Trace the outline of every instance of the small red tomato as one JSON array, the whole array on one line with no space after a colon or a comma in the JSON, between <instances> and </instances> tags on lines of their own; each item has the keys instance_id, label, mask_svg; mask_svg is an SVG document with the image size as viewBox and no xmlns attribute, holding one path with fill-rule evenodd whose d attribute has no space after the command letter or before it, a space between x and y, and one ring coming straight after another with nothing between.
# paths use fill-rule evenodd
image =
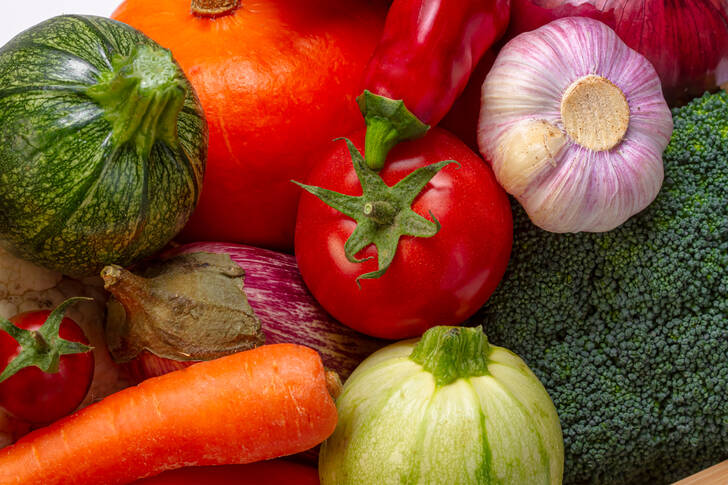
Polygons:
<instances>
[{"instance_id":1,"label":"small red tomato","mask_svg":"<svg viewBox=\"0 0 728 485\"><path fill-rule=\"evenodd\" d=\"M10 322L17 328L36 333L23 333L24 337L32 336L36 343L26 340L26 345L22 345L5 330L0 330L0 372L4 370L22 351L43 362L49 362L54 358L51 353L58 349L57 372L45 372L34 365L23 367L0 384L0 406L15 417L34 424L48 424L74 411L84 399L92 381L94 370L94 355L88 348L82 352L83 347L75 348L79 353L66 353L74 351L74 343L88 344L88 340L79 326L71 318L63 317L55 338L44 339L38 332L51 315L49 310L38 310L19 314L11 318Z\"/></svg>"},{"instance_id":2,"label":"small red tomato","mask_svg":"<svg viewBox=\"0 0 728 485\"><path fill-rule=\"evenodd\" d=\"M378 278L356 280L361 274L378 272L378 254L374 244L363 245L370 239L355 236L349 247L362 249L355 254L357 259L372 258L358 263L347 258L344 247L351 234L365 223L372 227L373 223L360 218L360 223L329 206L310 193L303 193L299 205L295 239L295 253L304 280L314 296L332 316L351 328L372 336L393 339L417 336L432 326L462 323L486 302L504 274L512 244L512 220L509 201L487 164L455 137L444 130L432 129L424 138L399 144L389 153L386 164L379 174L387 186L393 186L418 169L445 160L454 160L459 163L444 166L427 183L410 205L414 213L430 221L414 221L411 228L419 230L436 219L441 225L440 230L430 237L413 237L405 234L400 238L390 266ZM346 144L339 140L310 173L306 183L351 196L362 196L362 188ZM352 143L361 151L364 144L364 131L352 136ZM366 214L377 208L375 203L362 206ZM357 201L349 200L350 212L356 215ZM386 220L399 220L401 212L387 215ZM385 256L391 247L381 243Z\"/></svg>"}]
</instances>

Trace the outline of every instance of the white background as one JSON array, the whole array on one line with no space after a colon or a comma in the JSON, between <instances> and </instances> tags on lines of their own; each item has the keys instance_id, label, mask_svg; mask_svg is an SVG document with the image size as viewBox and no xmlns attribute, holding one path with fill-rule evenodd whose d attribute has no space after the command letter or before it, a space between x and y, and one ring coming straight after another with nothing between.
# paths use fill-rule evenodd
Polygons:
<instances>
[{"instance_id":1,"label":"white background","mask_svg":"<svg viewBox=\"0 0 728 485\"><path fill-rule=\"evenodd\" d=\"M0 46L22 31L51 17L62 14L88 14L104 16L108 17L123 0L0 0ZM156 0L146 0L152 2Z\"/></svg>"}]
</instances>

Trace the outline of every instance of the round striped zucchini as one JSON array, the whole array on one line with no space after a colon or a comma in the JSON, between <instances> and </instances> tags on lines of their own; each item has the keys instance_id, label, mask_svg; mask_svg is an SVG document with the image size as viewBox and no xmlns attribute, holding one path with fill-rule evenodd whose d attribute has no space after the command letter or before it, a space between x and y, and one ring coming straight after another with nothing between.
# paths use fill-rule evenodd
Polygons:
<instances>
[{"instance_id":1,"label":"round striped zucchini","mask_svg":"<svg viewBox=\"0 0 728 485\"><path fill-rule=\"evenodd\" d=\"M357 368L347 381L337 401L339 420L334 433L321 447L319 466L322 485L387 484L430 485L560 484L563 476L564 454L562 433L555 407L543 386L520 358L508 350L489 344L481 328L449 327L440 326L427 330L420 341L412 340L396 343L374 353Z\"/></svg>"},{"instance_id":2,"label":"round striped zucchini","mask_svg":"<svg viewBox=\"0 0 728 485\"><path fill-rule=\"evenodd\" d=\"M207 124L193 89L169 52L138 31L120 22L99 17L73 15L54 17L19 34L0 49L0 243L18 255L46 267L76 277L96 273L107 264L128 265L161 249L183 227L195 206L200 193L207 149Z\"/></svg>"}]
</instances>

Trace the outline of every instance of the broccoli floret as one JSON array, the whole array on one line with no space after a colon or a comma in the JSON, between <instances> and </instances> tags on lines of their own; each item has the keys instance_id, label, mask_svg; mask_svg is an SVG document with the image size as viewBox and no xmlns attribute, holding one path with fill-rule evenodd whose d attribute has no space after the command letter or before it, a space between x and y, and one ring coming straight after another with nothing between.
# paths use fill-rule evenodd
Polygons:
<instances>
[{"instance_id":1,"label":"broccoli floret","mask_svg":"<svg viewBox=\"0 0 728 485\"><path fill-rule=\"evenodd\" d=\"M533 227L523 211L514 203L515 235L513 256L503 282L476 319L485 324L490 340L519 354L543 382L556 405L562 424L566 450L565 483L634 484L668 483L728 458L728 95L724 92L695 99L689 105L673 110L674 134L664 154L665 180L657 199L647 209L616 229L606 233L552 234Z\"/></svg>"}]
</instances>

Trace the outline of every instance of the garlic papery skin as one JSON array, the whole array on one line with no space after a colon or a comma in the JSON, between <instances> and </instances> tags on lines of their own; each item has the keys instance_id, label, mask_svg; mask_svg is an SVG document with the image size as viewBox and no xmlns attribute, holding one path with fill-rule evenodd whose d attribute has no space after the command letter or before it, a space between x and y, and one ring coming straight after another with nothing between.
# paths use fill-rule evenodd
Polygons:
<instances>
[{"instance_id":1,"label":"garlic papery skin","mask_svg":"<svg viewBox=\"0 0 728 485\"><path fill-rule=\"evenodd\" d=\"M655 198L663 182L662 154L671 136L673 125L670 111L663 97L659 78L649 61L625 45L609 27L599 21L580 17L558 19L536 30L522 34L511 40L500 52L483 85L478 135L479 150L491 164L499 183L516 198L536 225L551 232L599 232L611 230L648 206Z\"/></svg>"}]
</instances>

